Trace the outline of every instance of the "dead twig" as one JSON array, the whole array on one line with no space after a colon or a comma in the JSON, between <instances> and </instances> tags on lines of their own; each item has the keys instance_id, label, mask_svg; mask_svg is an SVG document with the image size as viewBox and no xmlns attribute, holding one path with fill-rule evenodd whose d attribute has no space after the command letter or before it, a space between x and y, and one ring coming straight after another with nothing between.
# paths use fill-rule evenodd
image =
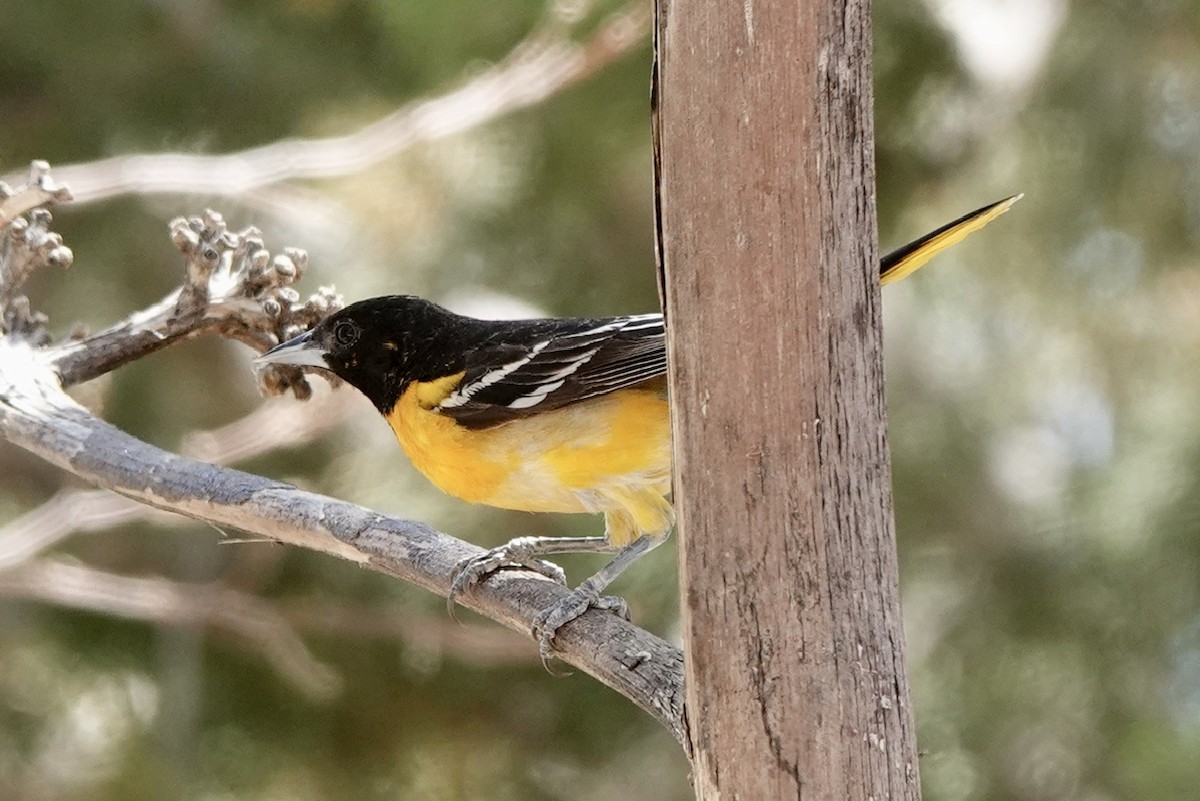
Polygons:
<instances>
[{"instance_id":1,"label":"dead twig","mask_svg":"<svg viewBox=\"0 0 1200 801\"><path fill-rule=\"evenodd\" d=\"M535 645L509 631L489 626L455 622L445 617L435 617L398 608L393 609L325 600L304 600L284 603L278 609L295 629L337 637L370 640L393 640L433 656L449 656L466 663L485 666L534 665L541 661Z\"/></svg>"},{"instance_id":2,"label":"dead twig","mask_svg":"<svg viewBox=\"0 0 1200 801\"><path fill-rule=\"evenodd\" d=\"M348 135L318 139L290 139L226 155L171 153L129 155L57 168L58 177L71 186L77 203L95 202L126 194L176 193L238 196L286 181L329 178L356 173L417 145L461 133L504 115L535 105L587 78L625 54L645 39L649 29L647 3L635 0L608 16L585 42L573 42L559 20L533 31L495 66L476 75L460 87L439 96L408 103L388 115Z\"/></svg>"},{"instance_id":3,"label":"dead twig","mask_svg":"<svg viewBox=\"0 0 1200 801\"><path fill-rule=\"evenodd\" d=\"M56 495L41 505L0 528L0 574L29 560L76 533L104 531L136 521L151 520L168 525L182 519L166 512L134 502L128 499L104 490L67 490Z\"/></svg>"},{"instance_id":4,"label":"dead twig","mask_svg":"<svg viewBox=\"0 0 1200 801\"><path fill-rule=\"evenodd\" d=\"M0 527L0 571L16 566L75 534L99 532L141 521L152 521L161 526L190 524L190 520L103 490L70 489L60 492L38 507ZM341 421L348 406L346 396L320 392L309 403L283 400L263 405L239 420L214 430L194 432L184 439L181 450L184 455L215 464L230 464L255 457L282 447L304 444L329 431Z\"/></svg>"},{"instance_id":5,"label":"dead twig","mask_svg":"<svg viewBox=\"0 0 1200 801\"><path fill-rule=\"evenodd\" d=\"M61 560L37 560L0 573L0 595L37 600L78 609L173 626L216 629L230 633L248 650L259 653L278 673L306 695L315 699L326 699L340 692L342 682L336 671L315 657L296 633L287 619L276 611L269 602L217 585L182 584L163 578L138 578L116 575L80 564Z\"/></svg>"},{"instance_id":6,"label":"dead twig","mask_svg":"<svg viewBox=\"0 0 1200 801\"><path fill-rule=\"evenodd\" d=\"M307 329L341 306L342 300L331 287L322 287L303 303L292 285L304 275L308 255L293 247L273 257L265 247L259 231L252 227L237 233L230 231L219 213L209 210L200 217L174 219L170 224L172 240L186 258L185 284L157 303L96 334L46 350L46 358L65 386L85 381L175 343L210 333L241 341L260 351ZM301 399L311 396L311 389L299 368L263 371L264 392L278 395L290 389Z\"/></svg>"}]
</instances>

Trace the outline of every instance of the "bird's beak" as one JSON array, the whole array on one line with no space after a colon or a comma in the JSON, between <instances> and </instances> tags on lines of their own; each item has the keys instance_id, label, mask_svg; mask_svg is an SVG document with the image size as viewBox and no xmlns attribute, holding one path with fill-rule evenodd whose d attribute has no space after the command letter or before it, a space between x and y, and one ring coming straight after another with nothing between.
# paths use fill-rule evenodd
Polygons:
<instances>
[{"instance_id":1,"label":"bird's beak","mask_svg":"<svg viewBox=\"0 0 1200 801\"><path fill-rule=\"evenodd\" d=\"M255 359L255 366L261 366L272 364L282 364L318 367L328 370L329 366L324 359L325 351L313 339L311 330L282 343L267 351Z\"/></svg>"}]
</instances>

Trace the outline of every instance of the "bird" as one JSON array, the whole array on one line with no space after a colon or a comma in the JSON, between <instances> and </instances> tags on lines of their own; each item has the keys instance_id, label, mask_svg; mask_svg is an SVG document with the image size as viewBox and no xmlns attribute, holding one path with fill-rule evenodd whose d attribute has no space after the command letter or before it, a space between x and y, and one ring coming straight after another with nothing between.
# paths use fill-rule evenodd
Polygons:
<instances>
[{"instance_id":1,"label":"bird","mask_svg":"<svg viewBox=\"0 0 1200 801\"><path fill-rule=\"evenodd\" d=\"M412 464L442 491L465 501L521 511L604 514L604 534L584 537L521 537L459 563L446 603L452 614L456 599L501 568L522 567L566 585L564 571L544 556L575 552L612 553L612 560L533 621L543 663L551 657L556 631L593 607L629 616L624 600L600 594L633 562L666 540L674 524L671 490L671 450L664 318L661 314L494 321L465 317L414 295L390 295L353 302L309 330L264 352L255 363L294 365L331 373L363 393L385 419ZM1022 196L1016 195L975 210L880 259L880 281L885 284L906 277L936 255L1004 213Z\"/></svg>"}]
</instances>

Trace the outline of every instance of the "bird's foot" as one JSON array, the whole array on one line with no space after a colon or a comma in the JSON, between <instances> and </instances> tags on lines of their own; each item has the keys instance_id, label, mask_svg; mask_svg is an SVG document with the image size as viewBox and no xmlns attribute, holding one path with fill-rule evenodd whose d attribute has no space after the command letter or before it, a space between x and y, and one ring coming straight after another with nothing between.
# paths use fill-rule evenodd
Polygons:
<instances>
[{"instance_id":1,"label":"bird's foot","mask_svg":"<svg viewBox=\"0 0 1200 801\"><path fill-rule=\"evenodd\" d=\"M480 583L493 573L504 568L523 568L539 574L565 586L566 580L564 571L557 564L537 558L543 551L539 537L522 537L490 550L477 557L470 557L459 562L454 569L455 577L447 598L447 610L454 617L454 607L458 596Z\"/></svg>"},{"instance_id":2,"label":"bird's foot","mask_svg":"<svg viewBox=\"0 0 1200 801\"><path fill-rule=\"evenodd\" d=\"M549 670L548 662L552 655L555 637L559 629L584 614L588 609L593 608L613 612L626 620L630 619L628 606L624 599L614 596L603 596L586 581L559 602L538 614L533 623L533 633L539 644L539 653L544 666Z\"/></svg>"}]
</instances>

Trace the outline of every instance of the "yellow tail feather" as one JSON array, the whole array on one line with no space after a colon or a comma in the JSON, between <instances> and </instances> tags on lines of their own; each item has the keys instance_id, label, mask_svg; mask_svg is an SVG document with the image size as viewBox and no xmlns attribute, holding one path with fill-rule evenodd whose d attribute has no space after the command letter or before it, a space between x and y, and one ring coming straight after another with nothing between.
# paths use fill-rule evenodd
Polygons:
<instances>
[{"instance_id":1,"label":"yellow tail feather","mask_svg":"<svg viewBox=\"0 0 1200 801\"><path fill-rule=\"evenodd\" d=\"M1018 194L976 210L884 256L880 263L880 282L884 284L904 278L926 264L933 256L958 243L971 234L980 229L1005 212L1016 202L1022 198L1024 194Z\"/></svg>"}]
</instances>

